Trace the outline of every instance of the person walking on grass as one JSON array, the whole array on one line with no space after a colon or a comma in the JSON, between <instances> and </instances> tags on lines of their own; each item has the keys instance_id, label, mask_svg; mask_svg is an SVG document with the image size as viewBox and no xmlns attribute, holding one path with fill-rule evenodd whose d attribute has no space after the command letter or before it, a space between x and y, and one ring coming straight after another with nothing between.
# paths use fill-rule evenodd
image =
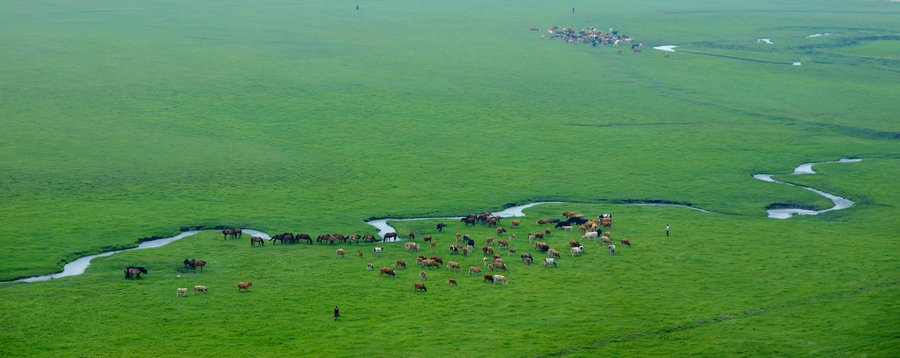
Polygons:
<instances>
[{"instance_id":1,"label":"person walking on grass","mask_svg":"<svg viewBox=\"0 0 900 358\"><path fill-rule=\"evenodd\" d=\"M665 228L667 238L668 237L669 237L670 228L671 227L667 224Z\"/></svg>"}]
</instances>

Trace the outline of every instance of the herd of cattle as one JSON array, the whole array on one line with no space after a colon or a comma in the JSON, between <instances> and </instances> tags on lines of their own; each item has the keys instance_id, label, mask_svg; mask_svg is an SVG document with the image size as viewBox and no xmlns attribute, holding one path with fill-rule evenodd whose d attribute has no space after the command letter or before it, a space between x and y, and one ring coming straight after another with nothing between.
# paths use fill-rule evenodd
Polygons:
<instances>
[{"instance_id":1,"label":"herd of cattle","mask_svg":"<svg viewBox=\"0 0 900 358\"><path fill-rule=\"evenodd\" d=\"M521 265L529 266L536 261L534 255L528 252L519 254L517 249L511 247L517 236L509 231L518 229L521 224L521 220L510 220L508 230L501 226L501 217L486 213L472 214L460 219L464 227L480 225L493 228L497 235L508 235L506 239L495 240L494 236L488 236L481 248L475 248L475 242L469 234L456 233L456 242L449 245L448 257L463 256L445 263L444 258L438 255L417 255L415 263L420 269L414 283L414 292L428 292L425 283L429 270L445 268L451 273L463 273L463 266L468 266L467 276L480 278L483 283L508 285L509 266L501 253L505 251L507 256L518 255ZM616 245L612 242L610 231L601 228L612 228L612 218L611 214L603 214L594 219L586 219L584 215L569 211L561 214L564 219L550 218L537 220L535 224L545 229L527 233L528 245L532 245L535 254L544 254L542 261L544 267L557 268L562 257L560 250L547 244L554 228L570 232L577 227L582 233L581 240L597 240L609 254L616 254ZM364 242L369 243L394 241L401 238L395 231L378 238L374 234L357 235L345 235L338 233L322 234L317 236L316 242L322 245L350 244ZM398 270L408 268L405 259L391 259L389 265L366 264L366 270L373 271L378 267L379 276L398 277ZM312 236L306 233L285 232L273 236L268 241L284 245L305 242L312 246ZM422 246L416 240L415 232L410 231L403 247L407 255L420 252ZM585 246L578 240L568 240L567 249L572 258L585 254ZM202 271L207 261L192 258L183 260L185 270ZM142 267L129 266L125 270L126 279L139 279L141 273L147 274L147 270ZM227 228L222 231L225 239L238 239L243 235L240 228ZM371 254L377 258L384 258L385 246L374 246ZM430 235L421 238L432 250L436 249L437 241ZM251 236L251 246L263 246L266 240L256 236ZM238 291L247 291L253 282L238 282ZM208 287L198 284L194 289L194 293L208 293ZM339 258L346 258L348 250L339 247L335 252ZM177 288L176 296L185 296L188 288ZM442 222L436 225L437 232L441 233L448 225ZM456 286L460 283L452 277L447 279L447 285ZM624 238L619 240L621 246L631 246L630 240ZM481 259L467 259L469 255L477 256L479 250ZM356 255L361 259L366 255L360 249ZM472 265L462 265L463 260L473 261Z\"/></svg>"}]
</instances>

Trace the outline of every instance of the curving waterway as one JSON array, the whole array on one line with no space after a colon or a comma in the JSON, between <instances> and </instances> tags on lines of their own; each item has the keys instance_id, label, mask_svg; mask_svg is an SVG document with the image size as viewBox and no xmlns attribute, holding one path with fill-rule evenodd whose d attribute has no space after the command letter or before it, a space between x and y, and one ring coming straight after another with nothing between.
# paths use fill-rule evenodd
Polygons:
<instances>
[{"instance_id":1,"label":"curving waterway","mask_svg":"<svg viewBox=\"0 0 900 358\"><path fill-rule=\"evenodd\" d=\"M47 281L52 279L83 274L94 258L110 256L122 252L160 247L167 244L196 234L201 231L187 231L175 236L151 241L145 241L135 248L113 251L82 257L66 264L62 272L53 274L19 279L14 281L30 283L34 282ZM755 174L754 178L764 181L799 187L812 191L829 199L835 204L832 208L817 211L813 210L785 208L767 210L769 218L786 219L794 215L816 215L829 211L845 209L853 205L853 201L817 190L812 188L795 185L773 179L774 174ZM432 217L430 218L410 218L396 219L388 218L368 221L367 223L379 230L378 234L383 238L388 232L396 232L395 228L387 224L388 221L407 221L443 219L452 220L458 220L463 217ZM502 217L524 217L524 209L543 204L557 204L563 202L535 202L518 206L511 207L493 214ZM813 166L817 164L832 163L848 163L861 161L861 159L841 159L837 161L810 163L802 164L795 169L792 175L815 174ZM243 233L253 236L258 236L267 240L271 238L267 233L250 229L242 229ZM637 203L636 205L673 205L671 204ZM684 207L705 212L710 212L697 208L684 206Z\"/></svg>"}]
</instances>

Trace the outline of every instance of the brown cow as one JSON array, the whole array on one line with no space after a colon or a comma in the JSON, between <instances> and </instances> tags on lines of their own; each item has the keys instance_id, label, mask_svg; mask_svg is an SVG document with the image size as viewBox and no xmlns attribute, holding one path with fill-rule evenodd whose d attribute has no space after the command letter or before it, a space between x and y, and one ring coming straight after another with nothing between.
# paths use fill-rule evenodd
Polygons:
<instances>
[{"instance_id":1,"label":"brown cow","mask_svg":"<svg viewBox=\"0 0 900 358\"><path fill-rule=\"evenodd\" d=\"M425 267L440 267L441 263L438 262L434 260L429 259L427 260L422 260L420 263L420 267L424 268Z\"/></svg>"},{"instance_id":2,"label":"brown cow","mask_svg":"<svg viewBox=\"0 0 900 358\"><path fill-rule=\"evenodd\" d=\"M469 271L468 270L469 275L471 275L477 273L482 273L482 270L479 268L475 266L470 266Z\"/></svg>"},{"instance_id":3,"label":"brown cow","mask_svg":"<svg viewBox=\"0 0 900 358\"><path fill-rule=\"evenodd\" d=\"M383 276L383 275L387 274L393 277L396 277L396 273L395 272L392 268L387 267L383 267L380 269L380 273L379 276Z\"/></svg>"},{"instance_id":4,"label":"brown cow","mask_svg":"<svg viewBox=\"0 0 900 358\"><path fill-rule=\"evenodd\" d=\"M622 246L631 246L631 244L629 240L627 239L621 239L620 242Z\"/></svg>"},{"instance_id":5,"label":"brown cow","mask_svg":"<svg viewBox=\"0 0 900 358\"><path fill-rule=\"evenodd\" d=\"M409 235L409 240L414 241L415 239L415 233L412 231L410 231L408 237Z\"/></svg>"},{"instance_id":6,"label":"brown cow","mask_svg":"<svg viewBox=\"0 0 900 358\"><path fill-rule=\"evenodd\" d=\"M431 256L430 259L435 261L441 264L443 264L443 261L441 257L439 256Z\"/></svg>"},{"instance_id":7,"label":"brown cow","mask_svg":"<svg viewBox=\"0 0 900 358\"><path fill-rule=\"evenodd\" d=\"M252 287L252 282L250 281L246 282L239 282L237 286L239 292L242 290L248 291L248 289L251 285Z\"/></svg>"},{"instance_id":8,"label":"brown cow","mask_svg":"<svg viewBox=\"0 0 900 358\"><path fill-rule=\"evenodd\" d=\"M198 285L194 287L194 291L195 293L202 292L208 292L208 288L206 286L200 285Z\"/></svg>"},{"instance_id":9,"label":"brown cow","mask_svg":"<svg viewBox=\"0 0 900 358\"><path fill-rule=\"evenodd\" d=\"M549 220L547 219L541 219L536 221L536 224L541 225L547 225L549 224Z\"/></svg>"},{"instance_id":10,"label":"brown cow","mask_svg":"<svg viewBox=\"0 0 900 358\"><path fill-rule=\"evenodd\" d=\"M494 283L494 275L488 274L484 274L483 277L484 282L489 282Z\"/></svg>"},{"instance_id":11,"label":"brown cow","mask_svg":"<svg viewBox=\"0 0 900 358\"><path fill-rule=\"evenodd\" d=\"M458 286L458 284L456 280L452 279L448 279L448 285L453 286Z\"/></svg>"},{"instance_id":12,"label":"brown cow","mask_svg":"<svg viewBox=\"0 0 900 358\"><path fill-rule=\"evenodd\" d=\"M395 264L395 267L399 268L400 267L406 268L407 266L405 261L401 259L402 260L397 260Z\"/></svg>"},{"instance_id":13,"label":"brown cow","mask_svg":"<svg viewBox=\"0 0 900 358\"><path fill-rule=\"evenodd\" d=\"M427 292L427 289L424 283L422 282L416 282L414 285L414 292L418 292L420 291Z\"/></svg>"},{"instance_id":14,"label":"brown cow","mask_svg":"<svg viewBox=\"0 0 900 358\"><path fill-rule=\"evenodd\" d=\"M502 234L507 232L507 230L502 227L498 227L496 230L498 236Z\"/></svg>"},{"instance_id":15,"label":"brown cow","mask_svg":"<svg viewBox=\"0 0 900 358\"><path fill-rule=\"evenodd\" d=\"M448 271L455 269L461 272L461 267L459 263L457 262L450 261L447 265Z\"/></svg>"},{"instance_id":16,"label":"brown cow","mask_svg":"<svg viewBox=\"0 0 900 358\"><path fill-rule=\"evenodd\" d=\"M510 224L511 228L517 228L520 224L521 223L520 220L511 220Z\"/></svg>"}]
</instances>

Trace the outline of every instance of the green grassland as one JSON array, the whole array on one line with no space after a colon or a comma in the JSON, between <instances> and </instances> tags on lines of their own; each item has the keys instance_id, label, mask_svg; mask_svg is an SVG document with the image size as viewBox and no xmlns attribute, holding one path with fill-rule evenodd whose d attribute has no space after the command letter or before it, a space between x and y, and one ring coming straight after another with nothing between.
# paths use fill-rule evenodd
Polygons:
<instances>
[{"instance_id":1,"label":"green grassland","mask_svg":"<svg viewBox=\"0 0 900 358\"><path fill-rule=\"evenodd\" d=\"M458 2L416 1L350 2L12 1L0 4L0 196L1 281L60 271L65 263L85 255L134 246L143 238L169 236L188 229L211 229L160 248L127 252L94 260L85 275L37 283L0 282L0 356L421 356L437 354L452 356L898 356L900 324L898 255L900 150L896 114L900 100L900 3L881 1L766 1ZM401 243L385 243L382 257L373 257L371 244L345 248L353 255L338 260L334 246L249 246L247 240L224 240L214 228L237 226L269 232L348 233L376 232L364 221L373 218L431 218L457 216L537 201L558 201L527 209L512 248L532 251L525 234L541 229L534 222L567 211L614 214L614 239L629 238L635 244L610 255L597 242L586 242L583 257L563 256L557 269L525 265L509 255L509 286L490 285L464 273L429 269L427 293L412 292L419 268L412 265L392 279L364 269L367 262L386 267L398 259L414 262ZM640 54L540 37L551 26L614 28L645 44ZM826 210L832 202L802 188L752 179L758 172L854 200L851 209L783 220L767 219L765 209L774 203ZM480 243L494 230L452 222L443 234L434 231L435 220L392 222L399 231L434 236L439 246L422 251L445 256L456 232L468 232ZM860 157L862 162L816 165L817 175L789 175L798 164ZM133 263L150 269L141 280L122 280L122 268ZM205 272L186 272L180 262L187 256L208 260ZM548 242L559 249L581 234L554 231ZM210 293L175 297L175 287L210 286ZM481 264L478 255L452 258L466 267ZM237 281L254 281L249 292L237 293ZM650 49L656 45L678 45L674 54ZM635 202L666 202L684 206L638 206ZM336 304L345 316L336 323L330 317ZM673 225L673 237L664 237L665 224Z\"/></svg>"}]
</instances>

